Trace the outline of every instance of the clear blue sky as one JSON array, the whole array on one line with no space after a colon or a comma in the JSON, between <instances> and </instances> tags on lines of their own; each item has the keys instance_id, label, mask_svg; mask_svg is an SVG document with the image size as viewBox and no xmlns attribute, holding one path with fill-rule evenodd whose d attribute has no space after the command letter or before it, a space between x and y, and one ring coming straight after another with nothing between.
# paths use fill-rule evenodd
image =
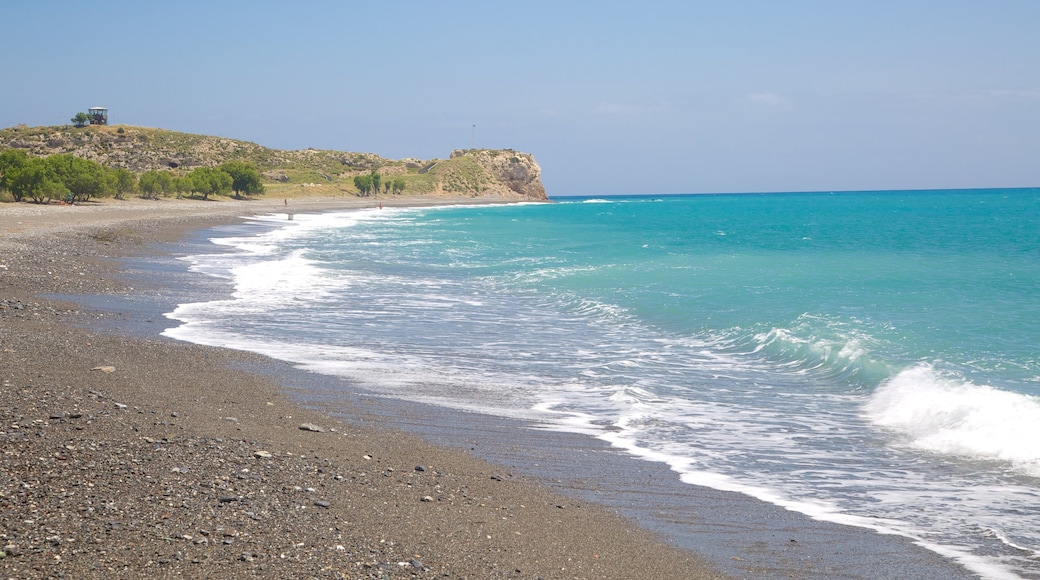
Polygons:
<instances>
[{"instance_id":1,"label":"clear blue sky","mask_svg":"<svg viewBox=\"0 0 1040 580\"><path fill-rule=\"evenodd\" d=\"M61 124L90 106L109 106L111 122L233 137L283 149L313 148L371 152L387 157L445 158L456 148L481 147L517 149L535 154L550 195L1040 186L1040 0L788 0L575 2L530 0L520 2L292 1L4 1L1 10L0 126Z\"/></svg>"}]
</instances>

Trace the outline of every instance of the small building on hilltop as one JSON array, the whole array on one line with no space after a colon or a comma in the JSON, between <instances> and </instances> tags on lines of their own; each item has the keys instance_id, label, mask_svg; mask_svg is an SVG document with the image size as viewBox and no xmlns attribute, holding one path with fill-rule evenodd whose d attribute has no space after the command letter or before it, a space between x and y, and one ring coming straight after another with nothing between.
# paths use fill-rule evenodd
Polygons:
<instances>
[{"instance_id":1,"label":"small building on hilltop","mask_svg":"<svg viewBox=\"0 0 1040 580\"><path fill-rule=\"evenodd\" d=\"M88 109L88 112L89 121L91 125L108 125L108 109L103 107L92 107Z\"/></svg>"}]
</instances>

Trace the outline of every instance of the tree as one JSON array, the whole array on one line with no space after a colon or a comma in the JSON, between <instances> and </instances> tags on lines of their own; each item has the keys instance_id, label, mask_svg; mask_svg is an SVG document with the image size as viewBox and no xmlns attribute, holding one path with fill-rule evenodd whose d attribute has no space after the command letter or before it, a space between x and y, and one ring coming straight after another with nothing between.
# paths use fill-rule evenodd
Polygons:
<instances>
[{"instance_id":1,"label":"tree","mask_svg":"<svg viewBox=\"0 0 1040 580\"><path fill-rule=\"evenodd\" d=\"M23 165L12 169L6 174L10 190L17 201L28 198L37 203L47 203L52 199L59 199L69 192L61 183L48 163L44 159L33 158Z\"/></svg>"},{"instance_id":2,"label":"tree","mask_svg":"<svg viewBox=\"0 0 1040 580\"><path fill-rule=\"evenodd\" d=\"M71 120L76 127L83 127L89 124L90 118L86 113L82 112L78 112Z\"/></svg>"},{"instance_id":3,"label":"tree","mask_svg":"<svg viewBox=\"0 0 1040 580\"><path fill-rule=\"evenodd\" d=\"M378 194L380 187L381 177L379 173L373 171L371 174L371 179L372 187L375 193Z\"/></svg>"},{"instance_id":4,"label":"tree","mask_svg":"<svg viewBox=\"0 0 1040 580\"><path fill-rule=\"evenodd\" d=\"M354 178L354 183L358 190L361 196L367 196L372 189L372 175L359 175Z\"/></svg>"},{"instance_id":5,"label":"tree","mask_svg":"<svg viewBox=\"0 0 1040 580\"><path fill-rule=\"evenodd\" d=\"M142 197L149 199L156 199L161 195L165 196L174 192L174 185L172 175L167 171L150 170L142 174L139 179L139 187L142 193Z\"/></svg>"},{"instance_id":6,"label":"tree","mask_svg":"<svg viewBox=\"0 0 1040 580\"><path fill-rule=\"evenodd\" d=\"M404 191L406 184L404 178L395 178L392 182L392 190L394 194L400 194Z\"/></svg>"},{"instance_id":7,"label":"tree","mask_svg":"<svg viewBox=\"0 0 1040 580\"><path fill-rule=\"evenodd\" d=\"M114 192L117 199L123 199L125 194L132 194L138 190L139 182L136 174L124 168L110 168L106 170L106 178L108 190Z\"/></svg>"},{"instance_id":8,"label":"tree","mask_svg":"<svg viewBox=\"0 0 1040 580\"><path fill-rule=\"evenodd\" d=\"M53 172L57 179L73 196L72 202L86 201L93 197L99 197L113 192L108 186L104 167L97 163L68 154L59 154L46 157L45 162Z\"/></svg>"},{"instance_id":9,"label":"tree","mask_svg":"<svg viewBox=\"0 0 1040 580\"><path fill-rule=\"evenodd\" d=\"M10 191L10 186L9 184L11 172L23 166L29 162L30 158L27 152L21 149L6 149L0 153L0 191ZM19 197L15 197L16 201L20 201Z\"/></svg>"},{"instance_id":10,"label":"tree","mask_svg":"<svg viewBox=\"0 0 1040 580\"><path fill-rule=\"evenodd\" d=\"M203 194L203 199L208 200L209 195L225 195L231 192L233 180L230 174L218 168L210 167L198 167L189 174L192 186L191 191Z\"/></svg>"},{"instance_id":11,"label":"tree","mask_svg":"<svg viewBox=\"0 0 1040 580\"><path fill-rule=\"evenodd\" d=\"M179 198L184 194L188 194L192 192L194 186L192 178L187 175L183 176L171 177L171 192L175 192Z\"/></svg>"},{"instance_id":12,"label":"tree","mask_svg":"<svg viewBox=\"0 0 1040 580\"><path fill-rule=\"evenodd\" d=\"M258 195L263 194L265 190L260 173L253 165L238 161L234 161L223 164L220 169L229 174L232 178L232 189L239 198L243 195Z\"/></svg>"}]
</instances>

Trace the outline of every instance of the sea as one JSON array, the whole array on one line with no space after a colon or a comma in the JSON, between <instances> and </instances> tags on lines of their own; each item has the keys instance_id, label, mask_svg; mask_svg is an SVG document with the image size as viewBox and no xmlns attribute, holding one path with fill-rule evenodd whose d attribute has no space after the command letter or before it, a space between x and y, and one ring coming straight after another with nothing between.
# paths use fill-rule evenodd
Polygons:
<instances>
[{"instance_id":1,"label":"sea","mask_svg":"<svg viewBox=\"0 0 1040 580\"><path fill-rule=\"evenodd\" d=\"M184 257L192 270L230 286L228 294L176 305L166 337L261 353L309 371L346 379L380 397L523 421L534 428L599 439L627 455L666 465L680 482L741 494L823 521L901 535L983 578L1040 578L1040 189L965 190L574 197L538 203L371 209L313 214L254 216L255 227L213 236L204 251Z\"/></svg>"}]
</instances>

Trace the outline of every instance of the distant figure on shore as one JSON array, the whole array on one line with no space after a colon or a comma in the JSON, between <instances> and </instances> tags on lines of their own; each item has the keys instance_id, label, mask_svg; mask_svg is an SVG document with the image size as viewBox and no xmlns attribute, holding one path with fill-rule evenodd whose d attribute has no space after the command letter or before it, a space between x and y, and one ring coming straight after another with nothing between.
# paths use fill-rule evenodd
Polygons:
<instances>
[{"instance_id":1,"label":"distant figure on shore","mask_svg":"<svg viewBox=\"0 0 1040 580\"><path fill-rule=\"evenodd\" d=\"M378 206L379 209L383 209L383 204L380 202Z\"/></svg>"}]
</instances>

